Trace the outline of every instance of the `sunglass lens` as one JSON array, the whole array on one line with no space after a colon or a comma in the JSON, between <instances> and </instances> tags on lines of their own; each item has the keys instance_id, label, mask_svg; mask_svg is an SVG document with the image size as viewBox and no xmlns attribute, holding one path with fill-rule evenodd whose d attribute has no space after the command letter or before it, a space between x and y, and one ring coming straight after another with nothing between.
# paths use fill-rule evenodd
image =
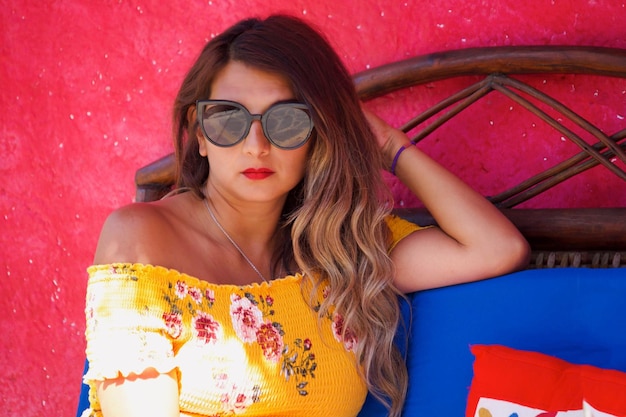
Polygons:
<instances>
[{"instance_id":1,"label":"sunglass lens","mask_svg":"<svg viewBox=\"0 0 626 417\"><path fill-rule=\"evenodd\" d=\"M274 106L267 115L266 126L267 133L272 141L278 146L282 148L296 148L305 143L309 136L313 127L311 117L305 108L297 107L289 104Z\"/></svg>"},{"instance_id":2,"label":"sunglass lens","mask_svg":"<svg viewBox=\"0 0 626 417\"><path fill-rule=\"evenodd\" d=\"M207 105L204 110L202 120L203 129L207 137L217 145L228 146L235 144L242 138L246 130L248 121L244 110L236 106L225 104L216 104L214 105Z\"/></svg>"}]
</instances>

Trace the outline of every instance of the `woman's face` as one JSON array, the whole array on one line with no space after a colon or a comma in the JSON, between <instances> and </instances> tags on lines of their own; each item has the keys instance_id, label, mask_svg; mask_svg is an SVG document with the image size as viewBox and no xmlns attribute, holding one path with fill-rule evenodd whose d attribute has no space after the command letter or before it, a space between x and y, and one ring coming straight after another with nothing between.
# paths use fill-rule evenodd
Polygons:
<instances>
[{"instance_id":1,"label":"woman's face","mask_svg":"<svg viewBox=\"0 0 626 417\"><path fill-rule=\"evenodd\" d=\"M229 147L216 146L204 137L200 128L197 132L200 155L207 157L210 165L210 174L208 180L208 188L242 201L257 202L284 201L288 192L296 186L303 178L310 141L296 149L286 150L273 146L265 136L260 121L256 120L251 123L249 132L241 142ZM211 100L227 100L240 103L252 114L263 114L276 103L295 99L294 94L288 82L281 76L254 68L237 61L231 61L216 76L211 86Z\"/></svg>"}]
</instances>

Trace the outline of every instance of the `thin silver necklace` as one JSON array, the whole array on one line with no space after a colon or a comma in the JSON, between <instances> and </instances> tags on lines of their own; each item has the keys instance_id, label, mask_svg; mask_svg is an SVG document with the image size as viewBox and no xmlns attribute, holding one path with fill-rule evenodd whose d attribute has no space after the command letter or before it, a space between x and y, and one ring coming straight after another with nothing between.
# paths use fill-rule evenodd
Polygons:
<instances>
[{"instance_id":1,"label":"thin silver necklace","mask_svg":"<svg viewBox=\"0 0 626 417\"><path fill-rule=\"evenodd\" d=\"M243 251L234 240L227 232L224 228L219 222L211 209L207 197L203 201L208 211L210 216L216 225L230 242L237 250L250 266L263 281L267 283L269 282L261 273L257 267L254 264L246 255Z\"/></svg>"}]
</instances>

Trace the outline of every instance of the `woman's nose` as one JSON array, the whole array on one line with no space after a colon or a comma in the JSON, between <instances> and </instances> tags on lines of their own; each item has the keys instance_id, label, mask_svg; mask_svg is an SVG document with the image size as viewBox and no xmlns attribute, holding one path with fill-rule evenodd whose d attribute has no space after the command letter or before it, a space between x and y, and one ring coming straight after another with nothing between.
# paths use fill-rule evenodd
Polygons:
<instances>
[{"instance_id":1,"label":"woman's nose","mask_svg":"<svg viewBox=\"0 0 626 417\"><path fill-rule=\"evenodd\" d=\"M244 150L245 152L256 155L261 155L269 152L271 145L270 141L266 137L262 128L261 121L259 120L254 120L251 124L248 134L243 142Z\"/></svg>"}]
</instances>

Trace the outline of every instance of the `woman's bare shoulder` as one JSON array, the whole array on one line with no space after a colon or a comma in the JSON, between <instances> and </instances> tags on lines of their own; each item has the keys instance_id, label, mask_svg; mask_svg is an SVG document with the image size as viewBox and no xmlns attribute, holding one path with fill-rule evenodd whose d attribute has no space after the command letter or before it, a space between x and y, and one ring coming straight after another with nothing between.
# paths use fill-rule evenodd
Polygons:
<instances>
[{"instance_id":1,"label":"woman's bare shoulder","mask_svg":"<svg viewBox=\"0 0 626 417\"><path fill-rule=\"evenodd\" d=\"M185 201L177 196L167 201L144 203L134 203L115 210L107 217L101 231L94 259L94 264L103 264L119 262L142 263L159 263L160 258L165 254L172 243L172 239L180 232L176 224L180 205Z\"/></svg>"}]
</instances>

